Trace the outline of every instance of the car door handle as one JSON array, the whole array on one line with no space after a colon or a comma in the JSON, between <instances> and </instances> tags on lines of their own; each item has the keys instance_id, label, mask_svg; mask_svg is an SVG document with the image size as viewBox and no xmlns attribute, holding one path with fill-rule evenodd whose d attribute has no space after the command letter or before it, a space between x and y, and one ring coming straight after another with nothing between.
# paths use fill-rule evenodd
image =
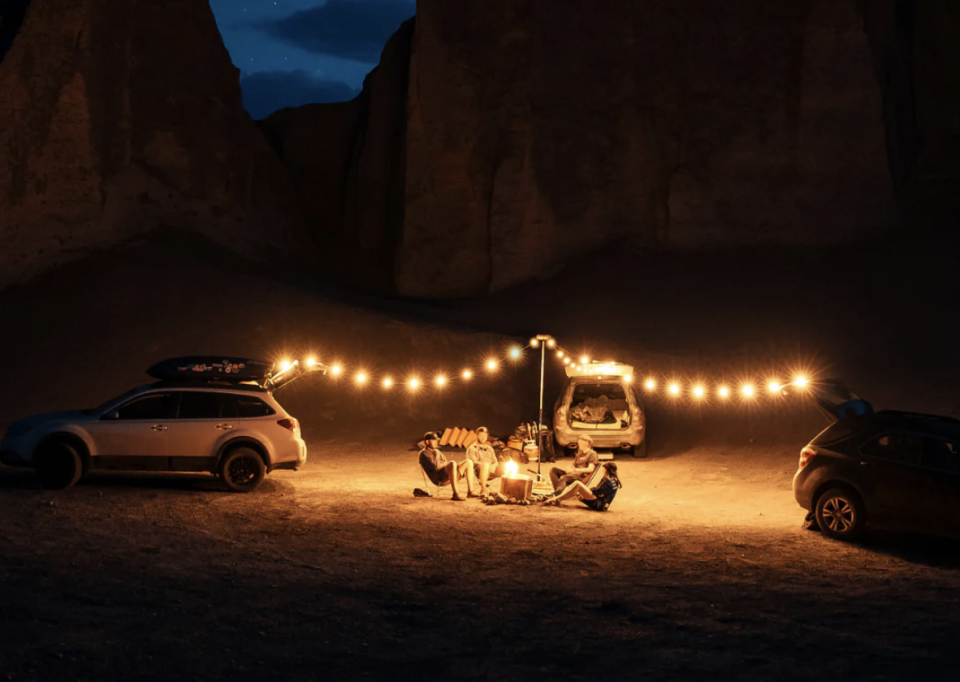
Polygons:
<instances>
[{"instance_id":1,"label":"car door handle","mask_svg":"<svg viewBox=\"0 0 960 682\"><path fill-rule=\"evenodd\" d=\"M217 429L226 430L230 430L234 428L235 427L231 424L223 423L215 425Z\"/></svg>"},{"instance_id":2,"label":"car door handle","mask_svg":"<svg viewBox=\"0 0 960 682\"><path fill-rule=\"evenodd\" d=\"M163 431L167 430L168 427L164 425L160 424L155 424L150 427L151 430L158 431Z\"/></svg>"}]
</instances>

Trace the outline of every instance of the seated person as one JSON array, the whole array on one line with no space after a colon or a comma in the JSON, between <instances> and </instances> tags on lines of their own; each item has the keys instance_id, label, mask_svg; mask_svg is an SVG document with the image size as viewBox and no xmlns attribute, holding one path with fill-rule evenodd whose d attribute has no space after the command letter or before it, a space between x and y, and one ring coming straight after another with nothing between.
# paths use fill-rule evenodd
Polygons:
<instances>
[{"instance_id":1,"label":"seated person","mask_svg":"<svg viewBox=\"0 0 960 682\"><path fill-rule=\"evenodd\" d=\"M567 468L553 467L550 472L550 478L557 495L575 481L586 482L594 472L599 462L598 454L592 448L592 440L588 435L583 435L578 438L578 449L572 466Z\"/></svg>"},{"instance_id":2,"label":"seated person","mask_svg":"<svg viewBox=\"0 0 960 682\"><path fill-rule=\"evenodd\" d=\"M450 484L453 492L452 500L462 501L466 498L460 494L459 486L462 479L466 477L468 497L480 497L479 493L475 493L476 480L474 476L474 469L470 462L466 461L459 463L448 461L439 448L439 438L435 432L427 432L424 436L425 448L419 452L419 462L425 474L436 486L440 487Z\"/></svg>"},{"instance_id":3,"label":"seated person","mask_svg":"<svg viewBox=\"0 0 960 682\"><path fill-rule=\"evenodd\" d=\"M600 483L595 487L590 489L580 481L575 481L559 494L544 500L544 504L552 504L558 506L564 500L576 497L589 508L595 511L606 511L609 507L616 495L617 491L623 487L617 474L617 466L613 461L603 464L604 473Z\"/></svg>"},{"instance_id":4,"label":"seated person","mask_svg":"<svg viewBox=\"0 0 960 682\"><path fill-rule=\"evenodd\" d=\"M468 447L466 451L466 459L473 464L474 472L480 483L480 490L485 491L489 479L499 477L504 474L504 465L499 462L495 449L489 442L489 430L484 426L477 428L477 441Z\"/></svg>"}]
</instances>

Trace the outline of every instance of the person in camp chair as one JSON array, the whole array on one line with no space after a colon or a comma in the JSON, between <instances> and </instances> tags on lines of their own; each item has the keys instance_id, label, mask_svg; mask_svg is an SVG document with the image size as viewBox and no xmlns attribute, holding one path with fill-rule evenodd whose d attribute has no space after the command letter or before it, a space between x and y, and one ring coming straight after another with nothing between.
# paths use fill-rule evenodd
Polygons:
<instances>
[{"instance_id":1,"label":"person in camp chair","mask_svg":"<svg viewBox=\"0 0 960 682\"><path fill-rule=\"evenodd\" d=\"M444 455L439 449L439 436L434 432L427 432L424 436L424 447L419 454L419 462L425 474L436 486L441 487L449 484L453 492L452 500L461 501L467 498L460 493L460 486L465 477L467 486L467 495L471 497L481 497L475 490L477 484L472 463L468 461L460 462L448 461Z\"/></svg>"},{"instance_id":2,"label":"person in camp chair","mask_svg":"<svg viewBox=\"0 0 960 682\"><path fill-rule=\"evenodd\" d=\"M495 449L489 442L489 430L484 425L477 429L477 441L468 447L466 451L466 458L473 466L475 475L479 479L481 492L485 491L489 479L499 477L504 474L504 465L499 462Z\"/></svg>"},{"instance_id":3,"label":"person in camp chair","mask_svg":"<svg viewBox=\"0 0 960 682\"><path fill-rule=\"evenodd\" d=\"M599 463L598 453L592 448L593 442L589 436L583 435L578 438L577 443L578 447L572 466L565 468L553 467L550 472L550 478L554 488L555 494L559 494L572 483L577 482L586 483L596 469Z\"/></svg>"}]
</instances>

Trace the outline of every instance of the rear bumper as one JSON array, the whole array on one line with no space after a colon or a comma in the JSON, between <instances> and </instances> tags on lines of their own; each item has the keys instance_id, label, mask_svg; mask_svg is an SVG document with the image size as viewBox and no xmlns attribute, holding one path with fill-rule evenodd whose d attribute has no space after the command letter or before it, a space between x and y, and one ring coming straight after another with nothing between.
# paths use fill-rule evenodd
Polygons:
<instances>
[{"instance_id":1,"label":"rear bumper","mask_svg":"<svg viewBox=\"0 0 960 682\"><path fill-rule=\"evenodd\" d=\"M271 468L271 471L280 470L291 470L295 471L305 464L307 457L307 450L305 442L301 439L298 439L298 444L297 459L275 462Z\"/></svg>"},{"instance_id":2,"label":"rear bumper","mask_svg":"<svg viewBox=\"0 0 960 682\"><path fill-rule=\"evenodd\" d=\"M799 506L808 511L812 511L812 486L807 483L811 473L809 466L807 468L798 470L793 478L792 487L795 499Z\"/></svg>"},{"instance_id":3,"label":"rear bumper","mask_svg":"<svg viewBox=\"0 0 960 682\"><path fill-rule=\"evenodd\" d=\"M645 425L632 425L625 429L611 430L595 429L575 429L566 425L555 427L554 434L556 444L561 447L566 447L575 445L579 436L586 435L592 440L594 448L611 449L618 449L623 445L634 447L638 446L643 442L645 434Z\"/></svg>"},{"instance_id":4,"label":"rear bumper","mask_svg":"<svg viewBox=\"0 0 960 682\"><path fill-rule=\"evenodd\" d=\"M28 468L32 466L29 462L25 461L18 453L11 450L0 450L0 463L8 466Z\"/></svg>"}]
</instances>

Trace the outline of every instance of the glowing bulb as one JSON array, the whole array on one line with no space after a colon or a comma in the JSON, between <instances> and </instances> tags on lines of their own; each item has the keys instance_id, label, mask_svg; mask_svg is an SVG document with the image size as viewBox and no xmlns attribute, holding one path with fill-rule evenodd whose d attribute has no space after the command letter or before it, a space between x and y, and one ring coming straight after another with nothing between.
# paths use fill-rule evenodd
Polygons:
<instances>
[{"instance_id":1,"label":"glowing bulb","mask_svg":"<svg viewBox=\"0 0 960 682\"><path fill-rule=\"evenodd\" d=\"M564 353L562 350L558 350L557 352L557 356L559 359L563 359L564 357Z\"/></svg>"},{"instance_id":2,"label":"glowing bulb","mask_svg":"<svg viewBox=\"0 0 960 682\"><path fill-rule=\"evenodd\" d=\"M624 377L624 381L628 383L632 383L633 379L632 375L625 375Z\"/></svg>"},{"instance_id":3,"label":"glowing bulb","mask_svg":"<svg viewBox=\"0 0 960 682\"><path fill-rule=\"evenodd\" d=\"M517 347L515 347L510 350L510 357L514 359L516 359L520 357L521 353L521 349Z\"/></svg>"},{"instance_id":4,"label":"glowing bulb","mask_svg":"<svg viewBox=\"0 0 960 682\"><path fill-rule=\"evenodd\" d=\"M741 387L741 392L744 397L751 398L755 395L755 387L751 384L746 384Z\"/></svg>"},{"instance_id":5,"label":"glowing bulb","mask_svg":"<svg viewBox=\"0 0 960 682\"><path fill-rule=\"evenodd\" d=\"M367 379L367 375L365 373L361 372L355 376L355 379L356 383L361 385L366 383Z\"/></svg>"},{"instance_id":6,"label":"glowing bulb","mask_svg":"<svg viewBox=\"0 0 960 682\"><path fill-rule=\"evenodd\" d=\"M342 367L338 364L336 364L331 367L331 373L335 376L339 376L342 372Z\"/></svg>"},{"instance_id":7,"label":"glowing bulb","mask_svg":"<svg viewBox=\"0 0 960 682\"><path fill-rule=\"evenodd\" d=\"M679 394L681 389L679 383L672 383L669 387L670 394L675 396Z\"/></svg>"},{"instance_id":8,"label":"glowing bulb","mask_svg":"<svg viewBox=\"0 0 960 682\"><path fill-rule=\"evenodd\" d=\"M491 359L487 361L486 366L487 370L491 372L495 372L498 368L498 364L495 360Z\"/></svg>"},{"instance_id":9,"label":"glowing bulb","mask_svg":"<svg viewBox=\"0 0 960 682\"><path fill-rule=\"evenodd\" d=\"M463 371L462 376L464 380L469 380L471 379L473 375L471 370L468 369Z\"/></svg>"},{"instance_id":10,"label":"glowing bulb","mask_svg":"<svg viewBox=\"0 0 960 682\"><path fill-rule=\"evenodd\" d=\"M645 384L645 388L648 390L654 390L656 387L656 381L651 378L646 380Z\"/></svg>"},{"instance_id":11,"label":"glowing bulb","mask_svg":"<svg viewBox=\"0 0 960 682\"><path fill-rule=\"evenodd\" d=\"M730 393L728 386L719 386L718 392L718 396L725 399L729 397Z\"/></svg>"},{"instance_id":12,"label":"glowing bulb","mask_svg":"<svg viewBox=\"0 0 960 682\"><path fill-rule=\"evenodd\" d=\"M705 394L705 390L703 386L698 385L693 388L693 395L697 398L703 398Z\"/></svg>"},{"instance_id":13,"label":"glowing bulb","mask_svg":"<svg viewBox=\"0 0 960 682\"><path fill-rule=\"evenodd\" d=\"M547 340L547 346L551 349L555 347L556 343L555 338L554 340L552 337Z\"/></svg>"},{"instance_id":14,"label":"glowing bulb","mask_svg":"<svg viewBox=\"0 0 960 682\"><path fill-rule=\"evenodd\" d=\"M389 377L387 377L383 380L382 384L385 389L387 389L391 388L393 384L393 380Z\"/></svg>"},{"instance_id":15,"label":"glowing bulb","mask_svg":"<svg viewBox=\"0 0 960 682\"><path fill-rule=\"evenodd\" d=\"M539 346L539 339L533 337L530 341L530 346L533 348L538 348Z\"/></svg>"},{"instance_id":16,"label":"glowing bulb","mask_svg":"<svg viewBox=\"0 0 960 682\"><path fill-rule=\"evenodd\" d=\"M566 365L570 365L571 361L570 358L564 358L564 364Z\"/></svg>"},{"instance_id":17,"label":"glowing bulb","mask_svg":"<svg viewBox=\"0 0 960 682\"><path fill-rule=\"evenodd\" d=\"M809 379L805 376L799 375L794 378L793 385L800 388L806 388L809 384Z\"/></svg>"},{"instance_id":18,"label":"glowing bulb","mask_svg":"<svg viewBox=\"0 0 960 682\"><path fill-rule=\"evenodd\" d=\"M781 389L781 384L776 380L771 380L768 384L768 391L771 393L776 393Z\"/></svg>"},{"instance_id":19,"label":"glowing bulb","mask_svg":"<svg viewBox=\"0 0 960 682\"><path fill-rule=\"evenodd\" d=\"M312 367L316 366L317 362L316 358L312 357L308 357L306 361L306 363L308 367Z\"/></svg>"},{"instance_id":20,"label":"glowing bulb","mask_svg":"<svg viewBox=\"0 0 960 682\"><path fill-rule=\"evenodd\" d=\"M589 357L585 355L580 357L580 362L583 366L589 362Z\"/></svg>"},{"instance_id":21,"label":"glowing bulb","mask_svg":"<svg viewBox=\"0 0 960 682\"><path fill-rule=\"evenodd\" d=\"M435 382L438 387L441 387L445 385L447 380L445 376L443 375L439 375L435 378Z\"/></svg>"},{"instance_id":22,"label":"glowing bulb","mask_svg":"<svg viewBox=\"0 0 960 682\"><path fill-rule=\"evenodd\" d=\"M281 367L282 371L288 371L292 366L291 362L287 360L285 360L281 363Z\"/></svg>"},{"instance_id":23,"label":"glowing bulb","mask_svg":"<svg viewBox=\"0 0 960 682\"><path fill-rule=\"evenodd\" d=\"M414 391L418 390L420 386L420 382L418 378L411 378L408 382L409 389Z\"/></svg>"}]
</instances>

